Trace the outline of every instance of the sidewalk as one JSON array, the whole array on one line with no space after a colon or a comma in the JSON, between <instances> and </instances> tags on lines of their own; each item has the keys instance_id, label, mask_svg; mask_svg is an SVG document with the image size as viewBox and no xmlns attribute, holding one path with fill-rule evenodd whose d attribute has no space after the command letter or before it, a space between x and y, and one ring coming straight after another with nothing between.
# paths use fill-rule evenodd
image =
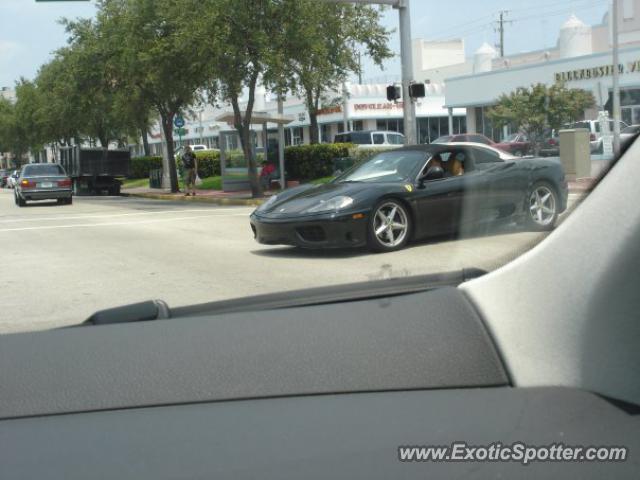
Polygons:
<instances>
[{"instance_id":1,"label":"sidewalk","mask_svg":"<svg viewBox=\"0 0 640 480\"><path fill-rule=\"evenodd\" d=\"M219 190L196 190L196 196L184 196L184 193L171 193L167 190L159 189L153 189L146 187L140 187L136 188L123 189L120 195L125 196L165 200L210 203L219 205L236 206L258 206L264 202L265 198L251 198L251 191L226 192ZM582 178L568 181L569 189L569 193L578 194L587 192L591 187L595 179L593 178ZM268 191L264 193L267 198L278 192Z\"/></svg>"}]
</instances>

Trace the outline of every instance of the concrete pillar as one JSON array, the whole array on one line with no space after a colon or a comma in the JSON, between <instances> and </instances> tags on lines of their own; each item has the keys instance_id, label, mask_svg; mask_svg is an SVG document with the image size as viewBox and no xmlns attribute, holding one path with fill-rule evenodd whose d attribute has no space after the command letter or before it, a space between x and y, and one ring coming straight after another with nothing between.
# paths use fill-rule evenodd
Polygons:
<instances>
[{"instance_id":1,"label":"concrete pillar","mask_svg":"<svg viewBox=\"0 0 640 480\"><path fill-rule=\"evenodd\" d=\"M476 119L475 114L475 108L473 107L467 107L466 111L466 115L467 133L477 133Z\"/></svg>"},{"instance_id":2,"label":"concrete pillar","mask_svg":"<svg viewBox=\"0 0 640 480\"><path fill-rule=\"evenodd\" d=\"M449 135L450 135L454 134L453 127L453 110L452 108L448 108L448 129Z\"/></svg>"},{"instance_id":3,"label":"concrete pillar","mask_svg":"<svg viewBox=\"0 0 640 480\"><path fill-rule=\"evenodd\" d=\"M591 159L590 152L589 131L586 129L574 129L570 130L559 130L560 152L560 159L566 173L570 178L585 178L591 176Z\"/></svg>"}]
</instances>

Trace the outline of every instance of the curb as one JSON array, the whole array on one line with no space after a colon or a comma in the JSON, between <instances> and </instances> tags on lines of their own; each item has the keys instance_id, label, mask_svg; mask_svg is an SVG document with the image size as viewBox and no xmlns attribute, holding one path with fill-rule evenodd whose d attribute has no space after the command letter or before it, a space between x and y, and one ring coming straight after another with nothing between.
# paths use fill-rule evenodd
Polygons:
<instances>
[{"instance_id":1,"label":"curb","mask_svg":"<svg viewBox=\"0 0 640 480\"><path fill-rule=\"evenodd\" d=\"M200 196L190 197L163 194L145 193L133 193L121 192L121 196L126 197L133 197L150 199L175 201L184 202L189 202L206 203L227 206L260 206L266 199L255 199L251 198L247 199L237 198L220 198Z\"/></svg>"}]
</instances>

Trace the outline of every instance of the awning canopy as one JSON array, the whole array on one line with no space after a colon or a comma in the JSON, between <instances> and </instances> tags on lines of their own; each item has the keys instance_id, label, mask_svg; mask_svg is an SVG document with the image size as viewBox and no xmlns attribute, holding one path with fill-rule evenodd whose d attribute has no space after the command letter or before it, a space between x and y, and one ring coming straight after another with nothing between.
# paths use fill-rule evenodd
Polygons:
<instances>
[{"instance_id":1,"label":"awning canopy","mask_svg":"<svg viewBox=\"0 0 640 480\"><path fill-rule=\"evenodd\" d=\"M257 125L261 125L266 123L270 123L286 125L294 121L294 118L286 115L272 114L265 112L253 112L251 124ZM216 121L225 122L232 125L235 120L234 112L225 112L215 118Z\"/></svg>"}]
</instances>

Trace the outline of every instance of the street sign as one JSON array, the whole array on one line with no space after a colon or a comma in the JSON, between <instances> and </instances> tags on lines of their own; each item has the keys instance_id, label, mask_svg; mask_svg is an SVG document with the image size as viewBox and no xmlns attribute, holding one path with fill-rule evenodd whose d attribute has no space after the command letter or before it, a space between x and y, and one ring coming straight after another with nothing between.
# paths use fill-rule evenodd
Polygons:
<instances>
[{"instance_id":1,"label":"street sign","mask_svg":"<svg viewBox=\"0 0 640 480\"><path fill-rule=\"evenodd\" d=\"M180 116L176 116L174 120L174 126L178 128L180 128L184 127L185 123L184 118Z\"/></svg>"}]
</instances>

